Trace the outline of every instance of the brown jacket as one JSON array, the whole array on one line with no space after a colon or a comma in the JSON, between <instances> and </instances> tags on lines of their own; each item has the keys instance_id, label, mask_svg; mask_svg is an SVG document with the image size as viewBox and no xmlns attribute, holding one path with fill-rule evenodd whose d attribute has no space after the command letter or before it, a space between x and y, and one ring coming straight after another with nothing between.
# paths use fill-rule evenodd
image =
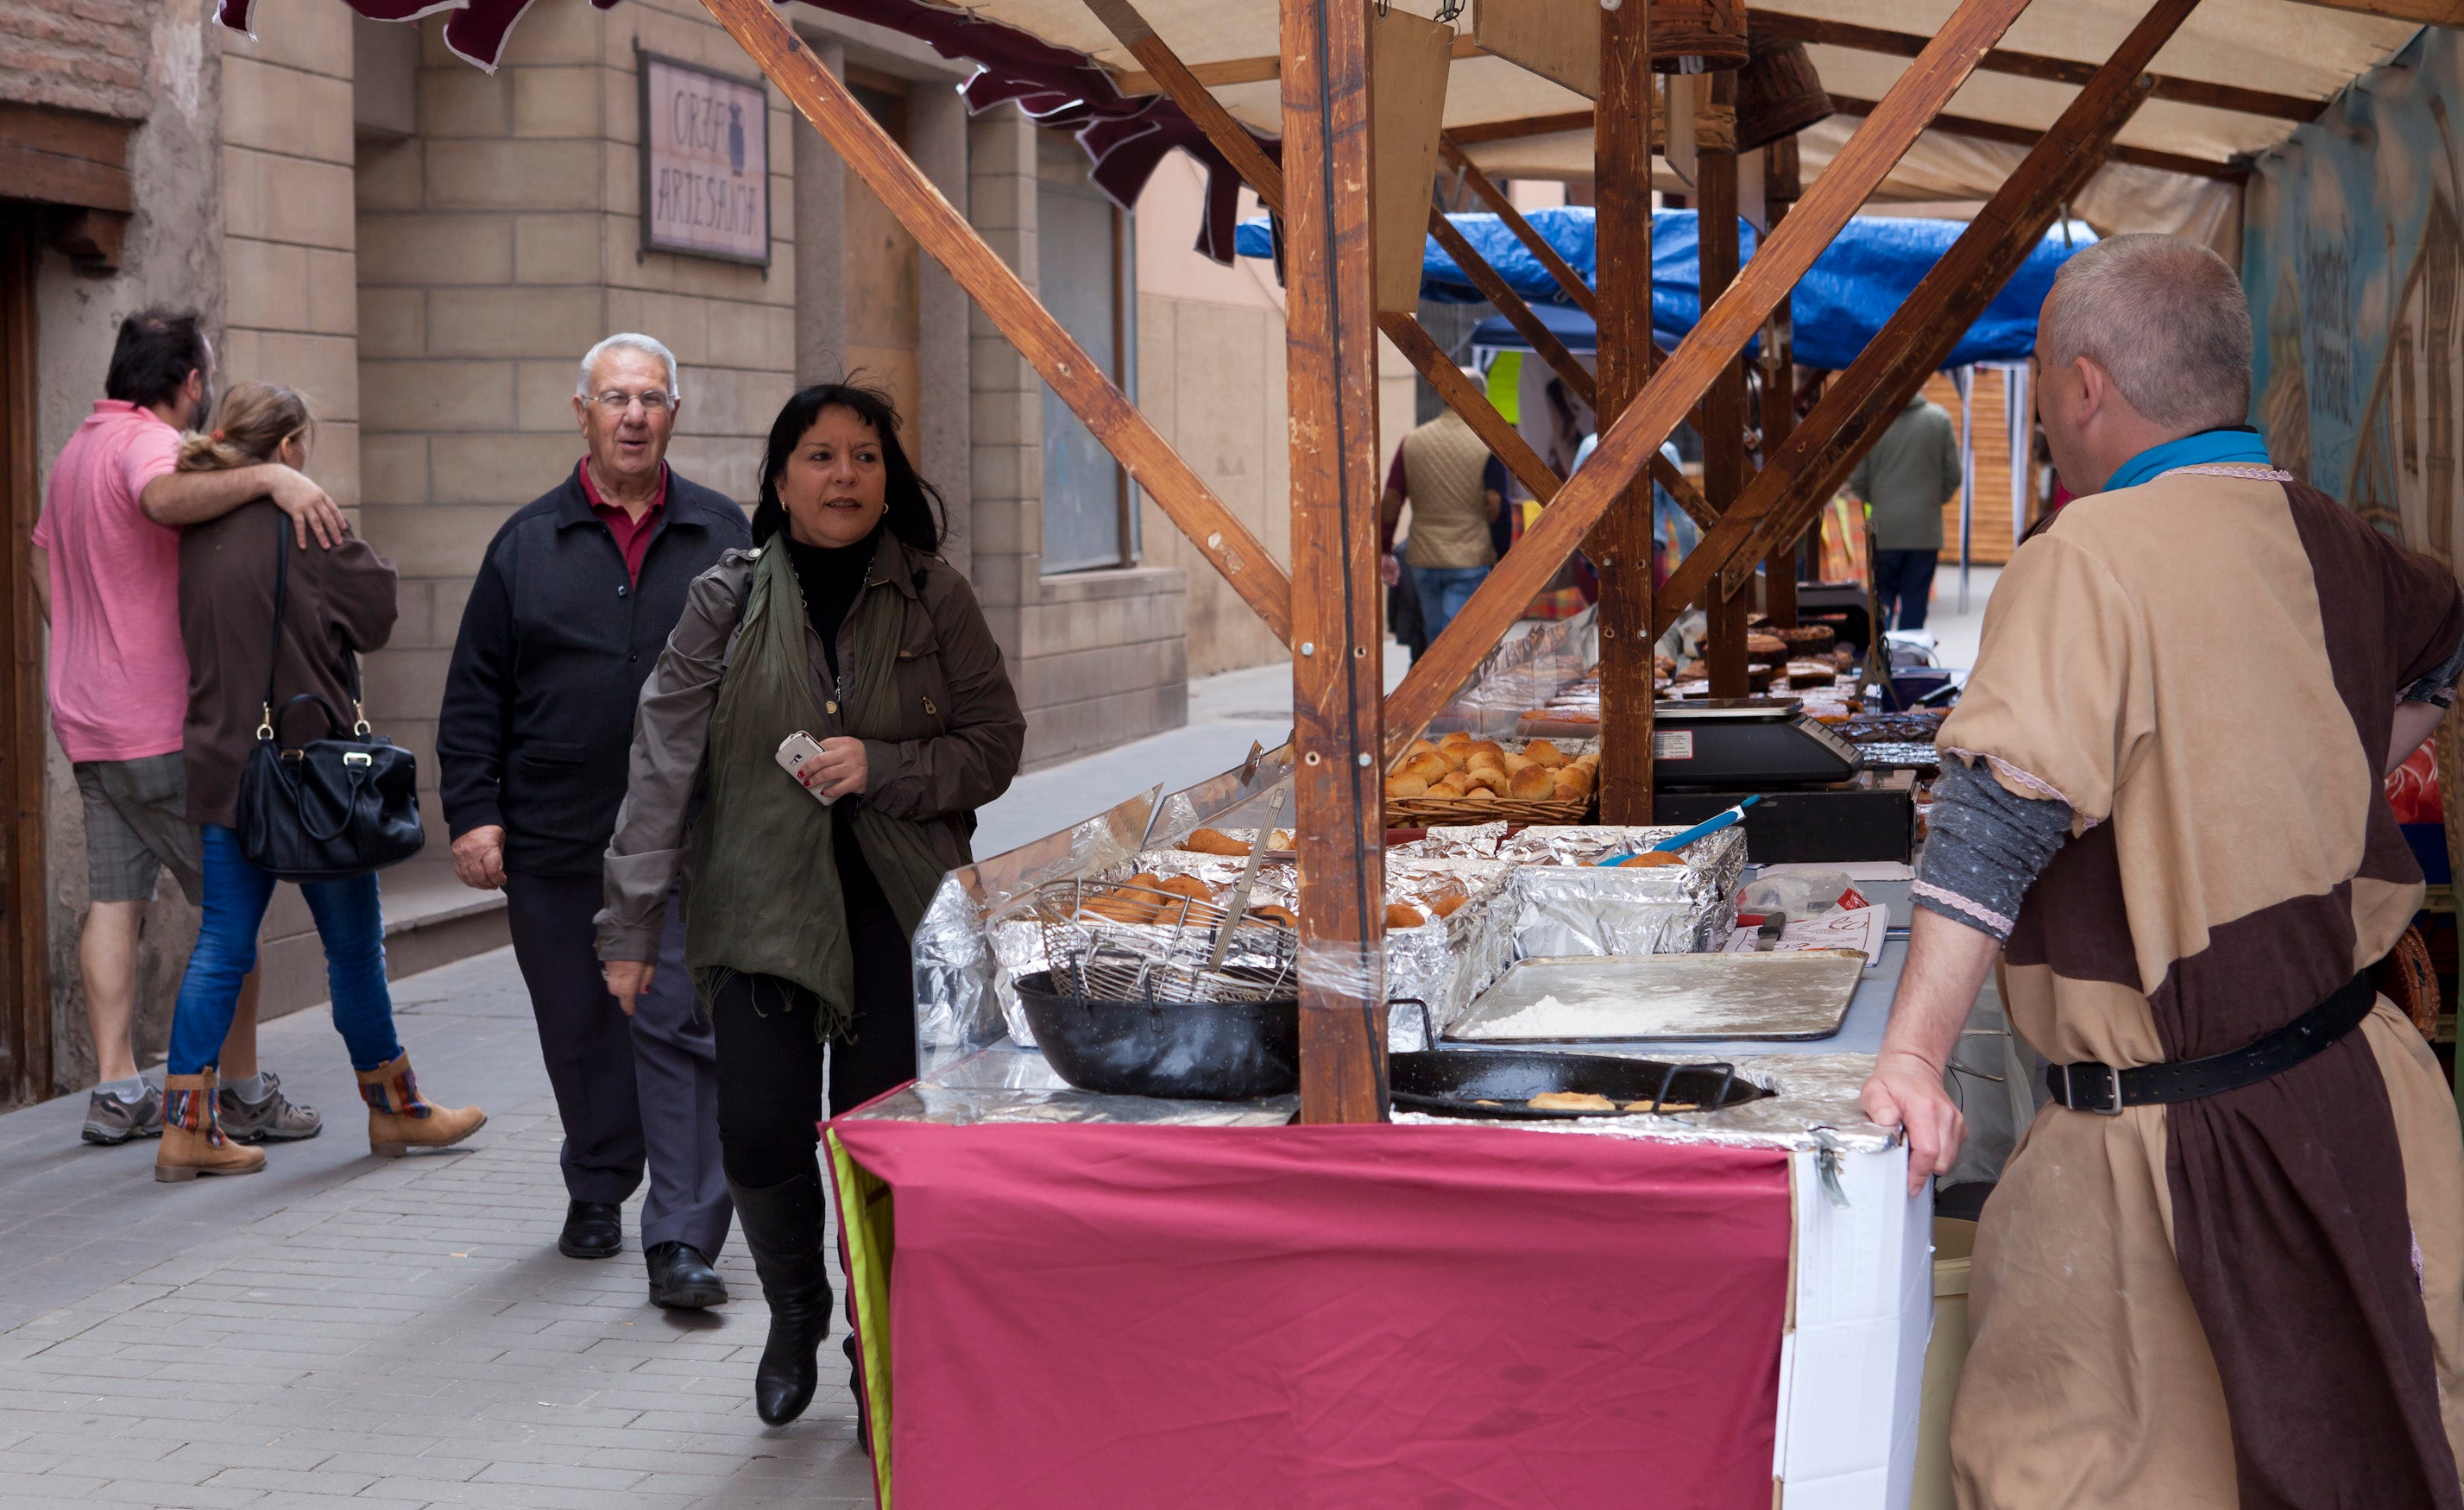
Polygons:
<instances>
[{"instance_id":1,"label":"brown jacket","mask_svg":"<svg viewBox=\"0 0 2464 1510\"><path fill-rule=\"evenodd\" d=\"M888 816L924 823L946 868L969 864L975 809L1004 792L1020 767L1025 723L998 647L967 581L943 560L911 549L887 534L868 590L895 590L907 600L896 667L900 724L894 739L867 739L867 804ZM686 857L689 810L701 780L710 723L732 652L756 552L733 550L691 584L686 608L639 700L626 798L606 854L604 910L597 917L601 959L655 960L669 891ZM825 726L809 730L817 740L844 734L820 638L807 625L803 634ZM852 611L839 630L839 664L854 664Z\"/></svg>"},{"instance_id":2,"label":"brown jacket","mask_svg":"<svg viewBox=\"0 0 2464 1510\"><path fill-rule=\"evenodd\" d=\"M266 697L278 541L293 526L269 497L184 530L180 549L180 619L189 668L189 699L183 738L187 817L193 822L236 827L240 776L254 745ZM347 729L355 718L349 689L349 656L385 646L397 617L396 569L363 540L351 536L332 548L291 549L279 665L275 667L274 705L306 692L321 697ZM327 735L323 716L304 704L283 720L280 734L295 743Z\"/></svg>"}]
</instances>

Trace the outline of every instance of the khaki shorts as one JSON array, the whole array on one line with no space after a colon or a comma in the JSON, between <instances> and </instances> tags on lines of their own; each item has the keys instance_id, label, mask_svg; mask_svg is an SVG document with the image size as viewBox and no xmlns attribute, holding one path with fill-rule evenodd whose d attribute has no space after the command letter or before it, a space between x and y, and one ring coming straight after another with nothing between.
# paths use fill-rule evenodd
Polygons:
<instances>
[{"instance_id":1,"label":"khaki shorts","mask_svg":"<svg viewBox=\"0 0 2464 1510\"><path fill-rule=\"evenodd\" d=\"M74 763L73 769L82 799L91 902L149 901L156 895L161 869L168 867L192 904L204 901L201 837L197 827L187 820L183 756L175 753L132 760Z\"/></svg>"}]
</instances>

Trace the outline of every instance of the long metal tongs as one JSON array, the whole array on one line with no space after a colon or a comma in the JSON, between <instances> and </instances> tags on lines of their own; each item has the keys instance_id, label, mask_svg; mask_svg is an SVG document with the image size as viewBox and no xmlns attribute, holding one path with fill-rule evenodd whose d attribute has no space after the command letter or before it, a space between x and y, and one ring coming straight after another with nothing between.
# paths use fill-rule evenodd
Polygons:
<instances>
[{"instance_id":1,"label":"long metal tongs","mask_svg":"<svg viewBox=\"0 0 2464 1510\"><path fill-rule=\"evenodd\" d=\"M1267 813L1258 829L1243 872L1229 898L1227 914L1219 928L1207 964L1209 972L1221 970L1229 949L1234 930L1244 914L1248 896L1265 852L1270 845L1275 824L1282 812L1287 789L1279 784L1269 793Z\"/></svg>"}]
</instances>

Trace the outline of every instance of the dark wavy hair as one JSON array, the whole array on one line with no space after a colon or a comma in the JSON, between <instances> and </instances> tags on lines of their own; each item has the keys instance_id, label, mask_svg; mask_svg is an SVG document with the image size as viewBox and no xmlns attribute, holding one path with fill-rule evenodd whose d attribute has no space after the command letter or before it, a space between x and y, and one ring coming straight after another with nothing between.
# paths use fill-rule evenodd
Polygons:
<instances>
[{"instance_id":1,"label":"dark wavy hair","mask_svg":"<svg viewBox=\"0 0 2464 1510\"><path fill-rule=\"evenodd\" d=\"M887 477L885 520L891 533L908 546L928 555L938 555L947 509L939 492L917 472L898 441L898 415L890 398L878 389L851 382L810 385L796 392L781 409L770 431L759 478L759 499L750 526L757 547L786 529L787 516L778 492L779 482L798 444L826 407L840 407L851 411L871 427L880 442Z\"/></svg>"}]
</instances>

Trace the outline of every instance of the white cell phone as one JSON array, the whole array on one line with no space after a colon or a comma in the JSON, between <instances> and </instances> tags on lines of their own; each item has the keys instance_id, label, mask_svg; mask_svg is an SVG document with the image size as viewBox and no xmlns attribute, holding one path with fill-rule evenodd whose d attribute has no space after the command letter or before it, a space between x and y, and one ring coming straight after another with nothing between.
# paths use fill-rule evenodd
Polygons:
<instances>
[{"instance_id":1,"label":"white cell phone","mask_svg":"<svg viewBox=\"0 0 2464 1510\"><path fill-rule=\"evenodd\" d=\"M799 730L786 737L778 748L775 758L793 778L803 764L822 753L820 743L805 731ZM805 787L825 806L832 805L834 799L815 788Z\"/></svg>"}]
</instances>

